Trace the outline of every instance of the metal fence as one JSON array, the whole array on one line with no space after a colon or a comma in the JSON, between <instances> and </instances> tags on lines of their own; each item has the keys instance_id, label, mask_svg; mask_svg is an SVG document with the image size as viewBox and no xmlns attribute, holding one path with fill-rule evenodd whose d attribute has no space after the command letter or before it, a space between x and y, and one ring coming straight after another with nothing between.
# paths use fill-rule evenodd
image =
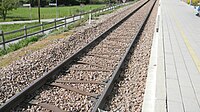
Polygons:
<instances>
[{"instance_id":1,"label":"metal fence","mask_svg":"<svg viewBox=\"0 0 200 112\"><path fill-rule=\"evenodd\" d=\"M23 39L36 35L41 34L45 34L46 31L50 31L56 29L60 27L68 27L66 26L77 21L84 17L84 16L89 15L90 15L88 19L91 19L93 15L95 15L103 12L112 10L123 5L127 5L131 3L124 3L126 4L121 4L115 5L108 7L101 8L79 14L68 17L63 17L65 18L55 20L51 22L42 23L37 25L28 27L24 26L25 27L21 29L8 32L4 32L0 30L0 37L2 37L1 41L0 42L0 46L3 46L4 50L6 50L6 44L16 42L14 41L18 41L22 39ZM17 37L10 39L6 40L5 37L6 36L14 34L19 32L23 32L23 34ZM30 32L30 33L27 31L35 28L39 28L39 30L34 32ZM50 27L45 28L45 26L47 26L50 25Z\"/></svg>"}]
</instances>

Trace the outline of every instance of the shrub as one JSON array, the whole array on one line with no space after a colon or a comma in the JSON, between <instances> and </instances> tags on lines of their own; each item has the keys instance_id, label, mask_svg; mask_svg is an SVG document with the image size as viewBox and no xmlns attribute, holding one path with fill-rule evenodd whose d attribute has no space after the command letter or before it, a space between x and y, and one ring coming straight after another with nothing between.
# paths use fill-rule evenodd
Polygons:
<instances>
[{"instance_id":1,"label":"shrub","mask_svg":"<svg viewBox=\"0 0 200 112\"><path fill-rule=\"evenodd\" d=\"M200 0L191 0L192 1L192 5L197 6L200 1ZM190 0L188 0L187 1L187 3L190 4Z\"/></svg>"},{"instance_id":2,"label":"shrub","mask_svg":"<svg viewBox=\"0 0 200 112\"><path fill-rule=\"evenodd\" d=\"M25 39L24 39L16 43L10 44L7 46L6 50L2 50L4 49L0 48L0 56L7 54L7 53L15 51L21 48L26 46L31 43L38 41L40 37L38 36L34 37L32 37Z\"/></svg>"}]
</instances>

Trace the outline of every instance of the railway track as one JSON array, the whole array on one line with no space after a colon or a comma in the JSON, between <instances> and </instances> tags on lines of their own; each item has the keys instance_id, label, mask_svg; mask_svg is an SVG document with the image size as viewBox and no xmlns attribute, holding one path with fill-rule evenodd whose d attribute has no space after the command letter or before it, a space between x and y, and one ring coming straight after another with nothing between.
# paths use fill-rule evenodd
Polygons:
<instances>
[{"instance_id":1,"label":"railway track","mask_svg":"<svg viewBox=\"0 0 200 112\"><path fill-rule=\"evenodd\" d=\"M111 27L106 31L72 56L37 80L28 87L21 92L12 97L11 99L1 106L0 111L4 112L12 110L13 111L54 111L58 112L71 111L91 111L95 112L102 108L105 102L106 97L108 96L111 91L115 81L118 77L122 70L127 56L130 50L133 46L135 39L139 34L144 25L148 18L152 10L155 3L155 0L147 1L132 12L126 16L120 21ZM22 104L21 102L25 100Z\"/></svg>"},{"instance_id":2,"label":"railway track","mask_svg":"<svg viewBox=\"0 0 200 112\"><path fill-rule=\"evenodd\" d=\"M50 45L49 46L35 52L27 53L27 55L20 57L20 59L13 62L8 66L6 67L0 68L0 106L13 96L19 92L21 92L24 88L28 86L32 83L38 78L42 76L47 72L48 72L55 67L64 60L68 58L82 48L96 37L100 35L104 32L109 28L120 20L127 14L131 12L135 9L136 9L138 5L139 5L146 1L139 1L131 5L118 10L115 12L106 16L101 17L100 20L96 21L98 23L92 23L92 26L85 25L77 28L73 34L69 37L68 37L61 39L57 39Z\"/></svg>"}]
</instances>

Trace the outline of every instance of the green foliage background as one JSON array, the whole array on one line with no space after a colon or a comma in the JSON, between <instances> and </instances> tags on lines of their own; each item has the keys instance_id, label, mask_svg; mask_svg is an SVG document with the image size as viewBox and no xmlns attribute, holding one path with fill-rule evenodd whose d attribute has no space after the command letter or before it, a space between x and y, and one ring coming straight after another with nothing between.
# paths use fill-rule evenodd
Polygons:
<instances>
[{"instance_id":1,"label":"green foliage background","mask_svg":"<svg viewBox=\"0 0 200 112\"><path fill-rule=\"evenodd\" d=\"M0 14L5 21L6 17L6 16L8 12L9 11L17 8L18 4L18 0L0 0Z\"/></svg>"},{"instance_id":2,"label":"green foliage background","mask_svg":"<svg viewBox=\"0 0 200 112\"><path fill-rule=\"evenodd\" d=\"M59 6L60 5L70 6L73 5L86 4L95 3L105 3L109 1L110 0L57 0ZM20 4L27 3L31 3L32 6L37 6L38 2L38 0L20 0ZM56 0L39 0L41 1L41 5L42 7L47 6L48 6L49 3L56 3ZM114 2L117 0L112 0L110 1Z\"/></svg>"},{"instance_id":3,"label":"green foliage background","mask_svg":"<svg viewBox=\"0 0 200 112\"><path fill-rule=\"evenodd\" d=\"M198 4L199 2L200 4L200 0L192 0L192 5L197 6ZM187 0L187 3L190 4L190 0Z\"/></svg>"}]
</instances>

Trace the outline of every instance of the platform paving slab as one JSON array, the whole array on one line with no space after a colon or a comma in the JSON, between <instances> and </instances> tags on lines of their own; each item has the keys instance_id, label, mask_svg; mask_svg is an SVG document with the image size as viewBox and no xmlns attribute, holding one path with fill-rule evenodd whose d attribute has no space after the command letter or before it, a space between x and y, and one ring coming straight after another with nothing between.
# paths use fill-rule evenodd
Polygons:
<instances>
[{"instance_id":1,"label":"platform paving slab","mask_svg":"<svg viewBox=\"0 0 200 112\"><path fill-rule=\"evenodd\" d=\"M143 108L142 112L166 112L164 111L171 112L200 112L200 26L200 18L196 16L193 7L188 5L180 0L159 0L160 7L158 15L160 16L160 20L156 20L159 24L160 22L158 34L154 34L154 41L158 41L157 45L152 44L158 48L152 47L152 50L158 52L151 54L149 67L151 67L151 60L156 60L154 64L157 65L153 72L148 73L147 77L147 81L153 77L155 77L154 81L155 85L147 86L144 97L144 102L146 102L145 99L154 99L147 102L151 105L152 109L145 110L147 106L143 102ZM150 93L147 91L151 91L151 95L145 95ZM150 87L151 89L147 88ZM145 98L150 97L152 98Z\"/></svg>"}]
</instances>

